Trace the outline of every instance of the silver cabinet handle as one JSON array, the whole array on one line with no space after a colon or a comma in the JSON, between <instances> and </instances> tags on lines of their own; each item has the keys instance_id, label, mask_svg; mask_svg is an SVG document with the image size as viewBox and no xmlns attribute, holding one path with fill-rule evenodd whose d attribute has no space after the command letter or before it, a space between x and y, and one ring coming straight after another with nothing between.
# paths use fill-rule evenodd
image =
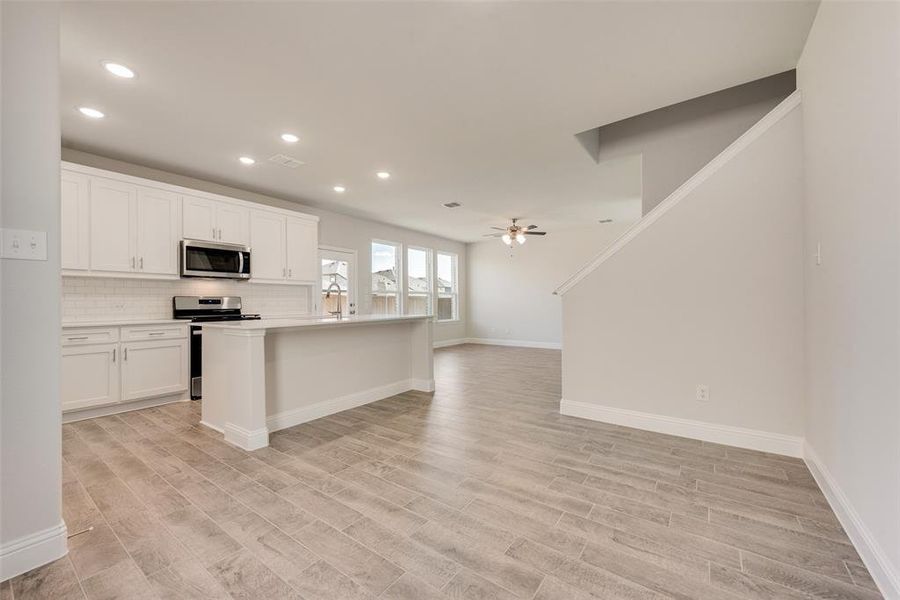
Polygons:
<instances>
[{"instance_id":1,"label":"silver cabinet handle","mask_svg":"<svg viewBox=\"0 0 900 600\"><path fill-rule=\"evenodd\" d=\"M214 228L212 228L212 233L211 237L213 237L214 241L216 238L216 229Z\"/></svg>"},{"instance_id":2,"label":"silver cabinet handle","mask_svg":"<svg viewBox=\"0 0 900 600\"><path fill-rule=\"evenodd\" d=\"M112 362L115 363L116 361L116 356L117 350L118 349L114 348L112 354Z\"/></svg>"},{"instance_id":3,"label":"silver cabinet handle","mask_svg":"<svg viewBox=\"0 0 900 600\"><path fill-rule=\"evenodd\" d=\"M134 269L136 265L136 260L134 256L131 259L131 268Z\"/></svg>"},{"instance_id":4,"label":"silver cabinet handle","mask_svg":"<svg viewBox=\"0 0 900 600\"><path fill-rule=\"evenodd\" d=\"M144 261L143 257L140 257L139 262L139 267L142 271L143 269L143 265Z\"/></svg>"},{"instance_id":5,"label":"silver cabinet handle","mask_svg":"<svg viewBox=\"0 0 900 600\"><path fill-rule=\"evenodd\" d=\"M218 239L221 240L222 238L222 230L220 227L218 230Z\"/></svg>"},{"instance_id":6,"label":"silver cabinet handle","mask_svg":"<svg viewBox=\"0 0 900 600\"><path fill-rule=\"evenodd\" d=\"M292 277L292 269L289 268L288 271L288 277Z\"/></svg>"},{"instance_id":7,"label":"silver cabinet handle","mask_svg":"<svg viewBox=\"0 0 900 600\"><path fill-rule=\"evenodd\" d=\"M165 332L148 332L148 335L153 336L157 336L164 335Z\"/></svg>"},{"instance_id":8,"label":"silver cabinet handle","mask_svg":"<svg viewBox=\"0 0 900 600\"><path fill-rule=\"evenodd\" d=\"M75 337L68 337L67 339L70 341L86 340L89 339L88 336L77 336Z\"/></svg>"},{"instance_id":9,"label":"silver cabinet handle","mask_svg":"<svg viewBox=\"0 0 900 600\"><path fill-rule=\"evenodd\" d=\"M126 361L128 360L128 351L127 347L123 349L123 354L124 354L123 358L125 362Z\"/></svg>"}]
</instances>

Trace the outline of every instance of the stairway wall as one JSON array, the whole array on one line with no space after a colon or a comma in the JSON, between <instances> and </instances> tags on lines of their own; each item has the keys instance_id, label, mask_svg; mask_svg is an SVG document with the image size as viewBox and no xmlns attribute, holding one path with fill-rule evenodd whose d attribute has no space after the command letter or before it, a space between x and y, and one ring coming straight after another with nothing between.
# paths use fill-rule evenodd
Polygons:
<instances>
[{"instance_id":1,"label":"stairway wall","mask_svg":"<svg viewBox=\"0 0 900 600\"><path fill-rule=\"evenodd\" d=\"M804 430L803 379L803 284L802 139L800 107L795 107L602 263L563 294L563 412L713 439L798 455ZM709 385L709 402L698 402L695 397L697 384Z\"/></svg>"}]
</instances>

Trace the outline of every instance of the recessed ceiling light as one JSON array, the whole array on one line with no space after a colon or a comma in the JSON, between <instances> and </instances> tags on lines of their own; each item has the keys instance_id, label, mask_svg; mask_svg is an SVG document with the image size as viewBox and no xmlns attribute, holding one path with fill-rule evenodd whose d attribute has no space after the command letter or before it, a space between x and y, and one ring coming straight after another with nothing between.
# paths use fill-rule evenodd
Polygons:
<instances>
[{"instance_id":1,"label":"recessed ceiling light","mask_svg":"<svg viewBox=\"0 0 900 600\"><path fill-rule=\"evenodd\" d=\"M104 117L105 115L104 113L97 109L89 107L79 107L78 110L81 114L87 117L94 119L99 119Z\"/></svg>"},{"instance_id":2,"label":"recessed ceiling light","mask_svg":"<svg viewBox=\"0 0 900 600\"><path fill-rule=\"evenodd\" d=\"M299 141L299 137L297 135L290 133L284 133L281 135L281 139L286 142L291 143L295 143Z\"/></svg>"},{"instance_id":3,"label":"recessed ceiling light","mask_svg":"<svg viewBox=\"0 0 900 600\"><path fill-rule=\"evenodd\" d=\"M346 188L343 186L337 185L333 187L333 190L338 193L342 193L346 191Z\"/></svg>"},{"instance_id":4,"label":"recessed ceiling light","mask_svg":"<svg viewBox=\"0 0 900 600\"><path fill-rule=\"evenodd\" d=\"M242 156L238 158L240 162L245 165L252 165L256 162L253 158L245 156Z\"/></svg>"},{"instance_id":5,"label":"recessed ceiling light","mask_svg":"<svg viewBox=\"0 0 900 600\"><path fill-rule=\"evenodd\" d=\"M390 173L385 171L381 171L376 173L377 177L381 179L389 179L391 175L390 174Z\"/></svg>"},{"instance_id":6,"label":"recessed ceiling light","mask_svg":"<svg viewBox=\"0 0 900 600\"><path fill-rule=\"evenodd\" d=\"M106 70L112 74L119 77L130 79L135 77L135 72L127 66L113 62L107 61L102 64Z\"/></svg>"}]
</instances>

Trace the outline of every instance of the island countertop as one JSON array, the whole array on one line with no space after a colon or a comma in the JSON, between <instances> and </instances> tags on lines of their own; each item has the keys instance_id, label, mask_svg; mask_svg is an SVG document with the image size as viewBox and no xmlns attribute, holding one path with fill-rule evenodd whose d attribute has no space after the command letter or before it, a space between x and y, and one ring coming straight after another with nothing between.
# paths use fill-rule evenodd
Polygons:
<instances>
[{"instance_id":1,"label":"island countertop","mask_svg":"<svg viewBox=\"0 0 900 600\"><path fill-rule=\"evenodd\" d=\"M237 321L206 322L201 324L203 328L249 331L271 330L280 329L338 327L362 324L372 324L431 319L431 315L353 315L338 319L334 317L312 317L278 318Z\"/></svg>"}]
</instances>

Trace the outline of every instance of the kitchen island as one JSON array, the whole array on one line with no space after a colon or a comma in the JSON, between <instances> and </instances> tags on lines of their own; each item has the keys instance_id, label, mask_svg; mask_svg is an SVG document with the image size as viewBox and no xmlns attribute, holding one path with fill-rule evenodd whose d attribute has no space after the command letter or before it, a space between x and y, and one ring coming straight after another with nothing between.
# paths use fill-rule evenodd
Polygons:
<instances>
[{"instance_id":1,"label":"kitchen island","mask_svg":"<svg viewBox=\"0 0 900 600\"><path fill-rule=\"evenodd\" d=\"M203 323L203 380L202 423L223 433L226 441L246 450L253 450L267 446L269 433L411 390L434 391L432 318L428 316L364 315L341 318L305 318Z\"/></svg>"}]
</instances>

